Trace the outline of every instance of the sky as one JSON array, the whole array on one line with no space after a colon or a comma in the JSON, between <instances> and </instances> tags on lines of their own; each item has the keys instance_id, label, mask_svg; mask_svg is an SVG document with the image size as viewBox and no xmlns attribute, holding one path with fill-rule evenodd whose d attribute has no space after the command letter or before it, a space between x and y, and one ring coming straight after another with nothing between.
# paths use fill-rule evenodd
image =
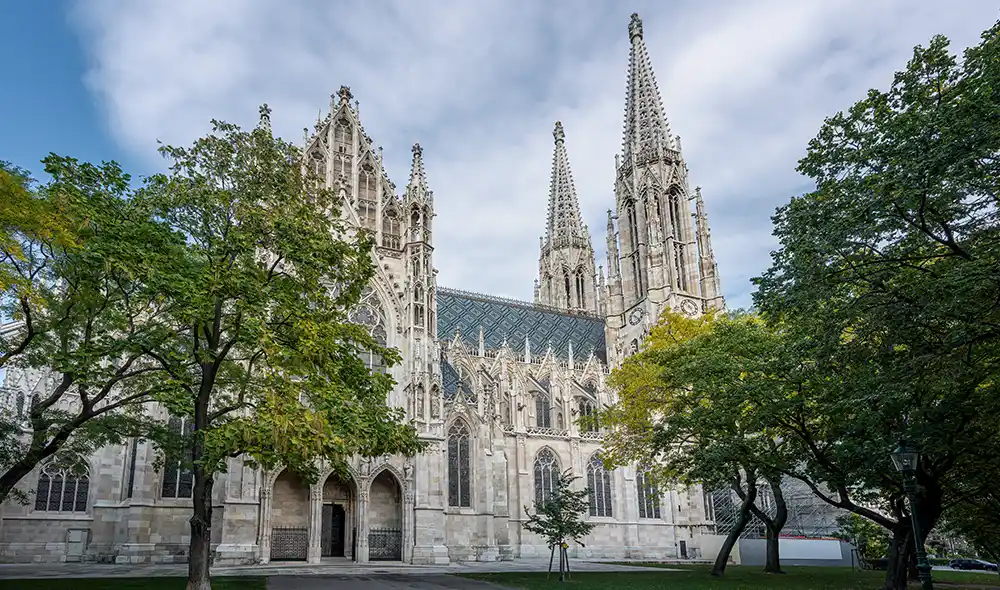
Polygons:
<instances>
[{"instance_id":1,"label":"sky","mask_svg":"<svg viewBox=\"0 0 1000 590\"><path fill-rule=\"evenodd\" d=\"M439 285L528 300L538 268L538 237L544 232L555 120L561 120L584 221L590 228L599 264L605 264L606 211L614 206L614 155L620 151L629 45L627 26L632 11L642 16L645 38L672 131L680 135L692 185L702 186L724 292L730 308L750 305L751 279L766 270L774 244L770 218L776 208L811 187L794 169L825 117L852 106L870 87L886 88L917 46L938 33L948 36L957 51L975 42L1000 16L995 0L950 2L915 0L633 0L363 0L359 1L175 0L85 0L0 3L0 21L8 23L0 40L0 54L7 56L0 88L0 158L38 172L40 159L50 151L91 161L116 160L137 177L164 169L156 141L183 146L208 132L212 117L252 127L262 102L271 105L273 129L287 140L298 142L341 85L352 87L366 132L383 148L387 170L401 191L407 179L413 142L422 143L429 182L435 196L435 257Z\"/></svg>"}]
</instances>

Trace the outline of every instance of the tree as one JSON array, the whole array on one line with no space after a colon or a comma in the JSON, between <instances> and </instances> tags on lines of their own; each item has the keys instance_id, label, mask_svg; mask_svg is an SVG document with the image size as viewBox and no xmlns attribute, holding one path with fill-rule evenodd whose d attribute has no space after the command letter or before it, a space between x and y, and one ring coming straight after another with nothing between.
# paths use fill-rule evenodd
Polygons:
<instances>
[{"instance_id":1,"label":"tree","mask_svg":"<svg viewBox=\"0 0 1000 590\"><path fill-rule=\"evenodd\" d=\"M398 353L379 344L364 327L348 322L348 315L374 274L371 239L365 232L352 236L341 219L337 198L318 178L304 174L300 152L292 145L272 137L266 106L262 108L261 125L248 132L228 123L213 121L213 133L196 141L190 148L163 146L160 152L172 161L168 173L151 176L136 201L184 240L183 266L171 275L157 277L158 288L170 305L178 336L170 353L152 354L177 387L159 398L173 416L186 418L194 429L180 442L187 446L194 477L188 589L210 589L209 575L213 484L228 457L245 455L268 470L282 464L312 482L317 475L317 458L339 465L355 455L412 454L423 448L412 426L403 423L403 410L386 405L393 383L391 376L366 364L361 355L371 352L390 366L398 360Z\"/></svg>"},{"instance_id":2,"label":"tree","mask_svg":"<svg viewBox=\"0 0 1000 590\"><path fill-rule=\"evenodd\" d=\"M756 317L744 315L692 318L667 310L648 338L644 349L613 372L608 382L619 391L619 402L599 412L599 421L610 430L605 439L607 461L614 466L638 462L656 481L732 489L741 500L737 520L729 531L713 566L713 575L723 575L731 551L753 516L757 516L767 528L768 554L765 572L781 573L778 538L788 516L780 483L786 458L783 444L775 438L755 411L775 347L775 337ZM769 485L777 507L773 516L757 506L758 484L763 481Z\"/></svg>"},{"instance_id":3,"label":"tree","mask_svg":"<svg viewBox=\"0 0 1000 590\"><path fill-rule=\"evenodd\" d=\"M872 90L851 108L827 119L797 168L816 183L816 189L779 209L773 220L779 244L770 269L757 280L755 303L768 320L781 323L803 364L793 397L787 399L782 432L801 454L803 464L796 474L827 502L868 518L893 532L885 589L904 589L914 544L901 478L891 468L886 456L902 437L919 448L917 516L926 535L950 507L975 493L965 482L969 474L985 471L999 476L994 458L1000 449L995 420L1000 404L997 388L1000 351L1000 227L997 216L1000 172L1000 22L983 34L981 43L966 50L962 62L949 53L947 39L935 36L927 47L917 47L905 70L897 73L889 91ZM888 513L871 509L871 505L886 505Z\"/></svg>"},{"instance_id":4,"label":"tree","mask_svg":"<svg viewBox=\"0 0 1000 590\"><path fill-rule=\"evenodd\" d=\"M943 527L944 531L962 539L974 548L979 556L995 563L1000 563L1000 537L997 533L1000 528L1000 493L991 490L970 501L961 502L950 508L943 517Z\"/></svg>"},{"instance_id":5,"label":"tree","mask_svg":"<svg viewBox=\"0 0 1000 590\"><path fill-rule=\"evenodd\" d=\"M583 521L582 517L589 508L590 489L573 490L573 484L579 477L571 476L571 470L566 470L558 476L554 489L549 497L535 503L535 514L531 515L526 506L525 513L529 515L529 519L524 525L525 530L535 533L543 537L553 552L558 548L560 556L560 581L564 581L564 577L569 568L569 559L566 550L566 540L572 540L581 546L585 546L581 539L592 531L596 524ZM549 570L551 573L551 557Z\"/></svg>"},{"instance_id":6,"label":"tree","mask_svg":"<svg viewBox=\"0 0 1000 590\"><path fill-rule=\"evenodd\" d=\"M862 559L875 560L885 556L889 547L889 538L887 530L871 520L849 512L837 518L839 529L834 536L853 545Z\"/></svg>"},{"instance_id":7,"label":"tree","mask_svg":"<svg viewBox=\"0 0 1000 590\"><path fill-rule=\"evenodd\" d=\"M0 417L0 503L10 497L25 503L29 498L15 486L43 461L86 454L103 445L143 432L148 423L141 419L144 406L171 384L153 380L159 369L144 353L159 349L171 334L163 319L166 308L143 279L173 266L179 242L162 226L153 222L131 202L130 178L113 162L98 166L51 154L43 162L51 181L36 189L23 171L7 166L0 173L0 318L12 318L0 337L0 368L36 375L36 383L31 391L18 391L10 402L13 411Z\"/></svg>"}]
</instances>

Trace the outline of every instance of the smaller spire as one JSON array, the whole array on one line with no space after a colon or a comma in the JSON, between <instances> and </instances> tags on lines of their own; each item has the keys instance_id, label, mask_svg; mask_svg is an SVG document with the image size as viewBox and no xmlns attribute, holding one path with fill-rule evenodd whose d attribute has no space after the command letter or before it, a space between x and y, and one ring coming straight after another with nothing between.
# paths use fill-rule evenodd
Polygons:
<instances>
[{"instance_id":1,"label":"smaller spire","mask_svg":"<svg viewBox=\"0 0 1000 590\"><path fill-rule=\"evenodd\" d=\"M410 178L407 192L420 189L426 191L428 186L422 156L422 148L419 143L414 143L412 147L412 158Z\"/></svg>"}]
</instances>

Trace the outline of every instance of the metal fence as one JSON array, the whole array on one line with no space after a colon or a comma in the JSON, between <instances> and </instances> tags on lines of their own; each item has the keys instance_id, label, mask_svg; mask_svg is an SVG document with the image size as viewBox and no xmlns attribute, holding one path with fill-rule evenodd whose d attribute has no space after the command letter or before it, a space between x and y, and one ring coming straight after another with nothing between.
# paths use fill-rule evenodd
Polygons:
<instances>
[{"instance_id":1,"label":"metal fence","mask_svg":"<svg viewBox=\"0 0 1000 590\"><path fill-rule=\"evenodd\" d=\"M282 560L304 560L307 558L308 544L308 528L277 527L271 529L271 555L270 559L273 561Z\"/></svg>"},{"instance_id":2,"label":"metal fence","mask_svg":"<svg viewBox=\"0 0 1000 590\"><path fill-rule=\"evenodd\" d=\"M369 561L400 561L402 558L402 531L398 529L371 529L369 532Z\"/></svg>"}]
</instances>

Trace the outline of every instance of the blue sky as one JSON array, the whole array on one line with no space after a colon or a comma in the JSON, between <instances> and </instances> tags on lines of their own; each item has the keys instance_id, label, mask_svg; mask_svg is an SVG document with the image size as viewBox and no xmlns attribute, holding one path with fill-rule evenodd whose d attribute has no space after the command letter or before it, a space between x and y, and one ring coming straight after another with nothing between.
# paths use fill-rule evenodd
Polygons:
<instances>
[{"instance_id":1,"label":"blue sky","mask_svg":"<svg viewBox=\"0 0 1000 590\"><path fill-rule=\"evenodd\" d=\"M725 291L731 307L749 304L750 278L765 270L773 247L769 219L775 208L808 186L793 168L825 116L848 107L872 86L885 87L910 56L912 48L940 31L962 49L1000 17L995 1L855 0L671 0L405 0L327 1L212 0L6 1L0 9L6 87L0 89L0 157L33 170L49 150L93 161L115 159L136 176L162 168L155 141L184 144L207 132L211 117L252 125L261 102L270 103L275 130L296 141L341 84L350 85L359 102L364 129L384 149L388 172L400 188L406 180L412 142L421 142L437 212L435 261L441 285L528 299L537 270L538 237L544 230L554 120L562 120L575 182L600 264L604 264L605 211L613 205L614 154L620 150L630 12L639 12L669 121L682 140L692 184L702 186Z\"/></svg>"}]
</instances>

